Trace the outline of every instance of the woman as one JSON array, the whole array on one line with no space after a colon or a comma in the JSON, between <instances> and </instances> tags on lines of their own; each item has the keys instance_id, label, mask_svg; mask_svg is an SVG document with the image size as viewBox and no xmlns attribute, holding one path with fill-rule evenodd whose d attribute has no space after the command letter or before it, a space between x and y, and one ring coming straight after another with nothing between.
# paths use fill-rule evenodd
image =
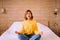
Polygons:
<instances>
[{"instance_id":1,"label":"woman","mask_svg":"<svg viewBox=\"0 0 60 40\"><path fill-rule=\"evenodd\" d=\"M17 32L14 33L18 34L19 39L22 40L39 40L41 38L40 31L39 33L38 28L35 20L33 20L33 16L31 10L27 10L25 13L25 17L24 15L25 20L23 22L22 27L20 31L20 32L15 31Z\"/></svg>"}]
</instances>

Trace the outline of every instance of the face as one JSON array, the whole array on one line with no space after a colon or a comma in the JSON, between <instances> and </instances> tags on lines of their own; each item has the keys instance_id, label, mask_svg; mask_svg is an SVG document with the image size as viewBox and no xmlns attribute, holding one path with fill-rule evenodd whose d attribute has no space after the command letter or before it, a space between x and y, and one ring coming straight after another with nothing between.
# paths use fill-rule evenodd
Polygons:
<instances>
[{"instance_id":1,"label":"face","mask_svg":"<svg viewBox=\"0 0 60 40\"><path fill-rule=\"evenodd\" d=\"M29 21L31 18L31 13L29 11L26 16Z\"/></svg>"}]
</instances>

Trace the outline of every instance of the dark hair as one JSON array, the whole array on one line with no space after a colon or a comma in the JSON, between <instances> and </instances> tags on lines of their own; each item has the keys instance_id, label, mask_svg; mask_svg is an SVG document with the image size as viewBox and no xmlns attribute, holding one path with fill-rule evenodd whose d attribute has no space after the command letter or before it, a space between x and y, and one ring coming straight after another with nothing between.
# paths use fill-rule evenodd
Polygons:
<instances>
[{"instance_id":1,"label":"dark hair","mask_svg":"<svg viewBox=\"0 0 60 40\"><path fill-rule=\"evenodd\" d=\"M31 15L31 17L30 19L33 19L33 15L31 11L32 10L26 10L24 17L25 20L27 20L26 14L27 15L29 11Z\"/></svg>"}]
</instances>

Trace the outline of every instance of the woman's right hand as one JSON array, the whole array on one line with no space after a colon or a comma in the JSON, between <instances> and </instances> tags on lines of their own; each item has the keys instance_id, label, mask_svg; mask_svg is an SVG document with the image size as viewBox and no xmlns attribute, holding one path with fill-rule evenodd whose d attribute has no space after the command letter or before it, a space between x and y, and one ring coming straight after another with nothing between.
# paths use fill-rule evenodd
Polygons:
<instances>
[{"instance_id":1,"label":"woman's right hand","mask_svg":"<svg viewBox=\"0 0 60 40\"><path fill-rule=\"evenodd\" d=\"M16 34L21 34L19 32L15 31Z\"/></svg>"}]
</instances>

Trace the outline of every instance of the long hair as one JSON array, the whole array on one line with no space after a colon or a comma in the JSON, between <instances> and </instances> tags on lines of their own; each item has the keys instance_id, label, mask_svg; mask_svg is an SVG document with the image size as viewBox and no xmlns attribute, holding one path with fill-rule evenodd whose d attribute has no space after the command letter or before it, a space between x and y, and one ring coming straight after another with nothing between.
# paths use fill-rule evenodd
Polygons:
<instances>
[{"instance_id":1,"label":"long hair","mask_svg":"<svg viewBox=\"0 0 60 40\"><path fill-rule=\"evenodd\" d=\"M31 11L32 10L26 10L25 12L24 19L27 20L28 20L26 16L28 13L29 11L31 15L31 17L30 19L33 19L33 15Z\"/></svg>"}]
</instances>

